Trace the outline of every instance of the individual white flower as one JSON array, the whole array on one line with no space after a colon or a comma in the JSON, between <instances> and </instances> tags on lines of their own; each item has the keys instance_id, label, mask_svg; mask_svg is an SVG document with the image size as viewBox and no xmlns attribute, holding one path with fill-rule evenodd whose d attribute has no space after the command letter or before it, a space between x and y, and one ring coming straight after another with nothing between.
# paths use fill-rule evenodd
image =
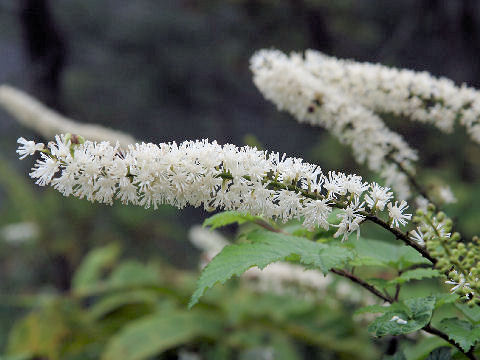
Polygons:
<instances>
[{"instance_id":1,"label":"individual white flower","mask_svg":"<svg viewBox=\"0 0 480 360\"><path fill-rule=\"evenodd\" d=\"M354 174L352 175L348 175L346 179L344 181L343 186L346 190L346 191L354 196L359 197L363 194L363 192L367 190L370 186L367 182L363 182L361 177Z\"/></svg>"},{"instance_id":2,"label":"individual white flower","mask_svg":"<svg viewBox=\"0 0 480 360\"><path fill-rule=\"evenodd\" d=\"M360 203L360 199L356 198L350 204L336 216L342 220L338 225L334 225L338 228L336 234L335 232L334 237L338 237L343 234L342 242L346 240L350 234L356 231L357 233L357 240L360 235L360 225L364 220L364 216L359 213L365 210L364 207L364 202Z\"/></svg>"},{"instance_id":3,"label":"individual white flower","mask_svg":"<svg viewBox=\"0 0 480 360\"><path fill-rule=\"evenodd\" d=\"M29 141L22 137L20 137L17 141L20 145L16 151L19 156L20 159L24 159L28 156L34 155L36 151L40 151L44 149L44 144L42 143L36 143L33 141Z\"/></svg>"},{"instance_id":4,"label":"individual white flower","mask_svg":"<svg viewBox=\"0 0 480 360\"><path fill-rule=\"evenodd\" d=\"M304 216L304 220L303 224L307 229L312 230L318 226L319 226L327 230L329 229L329 224L327 219L332 209L329 201L325 199L321 200L314 200L308 199L303 202L304 207L302 211L302 215Z\"/></svg>"},{"instance_id":5,"label":"individual white flower","mask_svg":"<svg viewBox=\"0 0 480 360\"><path fill-rule=\"evenodd\" d=\"M425 247L425 235L420 228L419 226L417 229L418 230L414 230L410 231L409 236L409 237L419 245L423 247L424 245Z\"/></svg>"},{"instance_id":6,"label":"individual white flower","mask_svg":"<svg viewBox=\"0 0 480 360\"><path fill-rule=\"evenodd\" d=\"M376 183L372 183L370 186L371 189L368 195L365 196L365 200L370 209L377 209L383 211L385 207L389 200L393 198L393 193L389 191L391 189L387 187L382 187Z\"/></svg>"},{"instance_id":7,"label":"individual white flower","mask_svg":"<svg viewBox=\"0 0 480 360\"><path fill-rule=\"evenodd\" d=\"M41 153L42 160L37 160L37 161L31 173L29 174L32 178L37 179L36 184L43 186L50 184L52 177L58 172L59 168L59 164L57 160L52 158L48 156L43 153Z\"/></svg>"},{"instance_id":8,"label":"individual white flower","mask_svg":"<svg viewBox=\"0 0 480 360\"><path fill-rule=\"evenodd\" d=\"M400 224L404 226L408 222L405 220L410 220L412 216L411 214L403 214L403 210L404 212L408 207L408 205L406 201L402 200L400 204L401 205L398 205L398 201L395 201L395 204L389 203L387 206L389 214L389 215L392 225L398 228Z\"/></svg>"},{"instance_id":9,"label":"individual white flower","mask_svg":"<svg viewBox=\"0 0 480 360\"><path fill-rule=\"evenodd\" d=\"M458 282L453 280L448 280L444 283L454 285L450 290L451 293L455 293L458 289L462 289L464 288L468 291L469 291L473 290L470 287L470 283L466 281L464 274L460 273L458 276L459 278ZM453 273L458 274L456 270L453 270Z\"/></svg>"},{"instance_id":10,"label":"individual white flower","mask_svg":"<svg viewBox=\"0 0 480 360\"><path fill-rule=\"evenodd\" d=\"M344 186L346 177L343 173L337 173L333 171L328 171L328 178L325 178L323 187L327 190L327 197L333 199L331 198L336 198L336 195L346 195L346 190Z\"/></svg>"}]
</instances>

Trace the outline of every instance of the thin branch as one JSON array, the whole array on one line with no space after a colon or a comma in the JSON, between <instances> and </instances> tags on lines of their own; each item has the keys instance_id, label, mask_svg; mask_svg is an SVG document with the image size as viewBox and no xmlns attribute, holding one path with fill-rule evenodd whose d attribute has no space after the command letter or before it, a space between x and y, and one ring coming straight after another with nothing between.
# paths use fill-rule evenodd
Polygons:
<instances>
[{"instance_id":1,"label":"thin branch","mask_svg":"<svg viewBox=\"0 0 480 360\"><path fill-rule=\"evenodd\" d=\"M345 277L358 284L367 290L372 293L386 302L390 303L394 302L394 298L393 300L390 296L385 295L373 286L374 285L369 284L362 279L361 279L353 274L345 270L333 268L330 271L334 273L343 277Z\"/></svg>"},{"instance_id":2,"label":"thin branch","mask_svg":"<svg viewBox=\"0 0 480 360\"><path fill-rule=\"evenodd\" d=\"M400 284L396 284L396 288L394 298L395 301L398 301L400 292L400 288L401 288Z\"/></svg>"},{"instance_id":3,"label":"thin branch","mask_svg":"<svg viewBox=\"0 0 480 360\"><path fill-rule=\"evenodd\" d=\"M437 260L430 255L426 249L420 246L415 242L408 237L408 234L401 231L397 228L391 227L388 223L381 219L376 216L366 213L362 213L367 219L379 225L393 234L398 239L402 240L407 245L412 247L420 253L424 257L430 261L435 265Z\"/></svg>"},{"instance_id":4,"label":"thin branch","mask_svg":"<svg viewBox=\"0 0 480 360\"><path fill-rule=\"evenodd\" d=\"M252 221L256 224L264 228L269 231L274 232L287 234L282 230L274 227L266 221L259 219L255 219L257 220Z\"/></svg>"},{"instance_id":5,"label":"thin branch","mask_svg":"<svg viewBox=\"0 0 480 360\"><path fill-rule=\"evenodd\" d=\"M332 272L343 277L345 277L358 284L374 295L389 303L394 303L396 300L388 296L386 296L373 286L367 283L363 280L352 274L346 271L339 269L331 269L331 273ZM448 337L449 336L436 328L432 327L430 323L422 327L422 330L428 333L438 336L457 348L461 352L469 359L476 360L474 353L474 348L467 352L466 352L456 343Z\"/></svg>"}]
</instances>

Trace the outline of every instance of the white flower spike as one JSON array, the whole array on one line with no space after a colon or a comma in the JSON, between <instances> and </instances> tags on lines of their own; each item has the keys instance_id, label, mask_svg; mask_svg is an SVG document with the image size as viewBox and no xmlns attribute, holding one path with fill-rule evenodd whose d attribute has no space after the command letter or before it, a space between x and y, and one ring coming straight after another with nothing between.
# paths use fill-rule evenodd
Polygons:
<instances>
[{"instance_id":1,"label":"white flower spike","mask_svg":"<svg viewBox=\"0 0 480 360\"><path fill-rule=\"evenodd\" d=\"M335 236L341 236L344 241L353 232L360 233L360 225L365 218L365 191L369 188L380 195L369 194L388 204L392 222L404 224L408 216L401 213L406 206L404 201L399 208L391 206L389 193L375 184L364 183L359 176L330 172L327 178L318 167L296 158L280 157L278 153L268 153L247 146L240 148L230 144L222 145L205 140L165 143L157 145L145 143L130 145L125 152L107 142L99 143L88 141L72 144L72 137L61 135L44 150L30 175L41 186L50 185L66 196L71 195L93 201L110 204L117 198L123 203L157 208L160 204L168 204L181 208L190 205L195 207L202 206L209 211L213 208L243 211L277 220L285 221L302 218L305 227L312 229L318 226L329 229L328 217L332 209L340 201L339 225ZM32 149L38 146L22 139L19 154L23 159L25 143Z\"/></svg>"}]
</instances>

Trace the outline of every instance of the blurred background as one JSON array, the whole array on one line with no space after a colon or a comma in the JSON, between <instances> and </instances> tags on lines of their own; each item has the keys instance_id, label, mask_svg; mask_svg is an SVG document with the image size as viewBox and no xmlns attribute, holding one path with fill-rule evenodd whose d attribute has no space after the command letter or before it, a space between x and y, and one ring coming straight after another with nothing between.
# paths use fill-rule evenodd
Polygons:
<instances>
[{"instance_id":1,"label":"blurred background","mask_svg":"<svg viewBox=\"0 0 480 360\"><path fill-rule=\"evenodd\" d=\"M305 0L278 1L274 0L115 0L0 0L0 84L6 83L24 90L63 114L82 122L100 124L132 134L136 139L153 142L205 138L242 145L248 144L301 157L324 168L357 173L371 180L376 176L355 163L349 151L322 129L300 125L287 114L278 112L272 104L265 100L252 83L248 60L255 51L264 48L276 48L286 52L316 49L334 56L413 69L451 78L458 84L480 86L480 2L473 0L405 0L401 1ZM157 211L116 205L112 207L64 198L51 189L39 189L27 175L33 160L17 161L16 138L21 136L45 141L0 109L0 350L16 353L11 328L45 297L69 294L76 271L92 249L114 243L123 249L123 255L142 264L151 261L182 271L196 271L200 253L188 241L188 229L209 215L201 210L164 207ZM448 207L449 214L459 219L459 225L467 237L479 232L480 198L480 149L459 129L452 135L445 135L430 127L400 119L387 119L387 125L402 134L420 154L419 179L425 184L439 182L451 185L458 202ZM31 350L39 358L68 358L65 352ZM79 358L97 358L104 340L87 355L80 352ZM308 347L320 344L310 344L302 349L305 356L316 352ZM134 318L147 309L128 315ZM230 228L226 235L232 235L237 228Z\"/></svg>"}]
</instances>

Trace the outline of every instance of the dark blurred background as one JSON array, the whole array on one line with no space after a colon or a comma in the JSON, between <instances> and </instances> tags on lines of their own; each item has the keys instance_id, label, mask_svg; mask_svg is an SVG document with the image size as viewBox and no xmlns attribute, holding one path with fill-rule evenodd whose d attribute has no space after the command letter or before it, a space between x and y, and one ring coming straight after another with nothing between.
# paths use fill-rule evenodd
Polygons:
<instances>
[{"instance_id":1,"label":"dark blurred background","mask_svg":"<svg viewBox=\"0 0 480 360\"><path fill-rule=\"evenodd\" d=\"M286 52L316 49L334 56L409 68L451 78L459 84L480 85L480 2L475 0L405 0L401 1L307 0L278 1L274 0L104 0L0 0L0 81L23 89L60 112L79 121L100 124L127 132L141 140L156 142L202 138L217 139L220 143L257 144L267 149L302 157L325 168L359 173L367 178L376 178L353 161L350 152L323 130L301 125L266 101L252 83L249 62L250 55L262 48L277 48ZM0 226L32 220L41 230L33 245L0 244L0 288L2 293L21 293L43 289L66 290L70 287L71 273L87 250L92 246L120 240L132 255L142 259L153 253L176 266L190 268L196 264L197 254L186 238L187 228L202 221L206 213L197 209L163 208L156 212L129 207L93 205L85 201L64 199L53 191L37 189L26 175L32 160L18 162L14 153L18 136L39 137L27 129L23 128L10 116L0 110ZM447 210L456 217L468 237L479 232L478 219L480 212L480 152L460 128L452 135L441 134L437 130L401 119L388 119L388 125L402 134L411 145L419 150L421 170L419 178L427 184L431 181L450 183L459 201ZM8 320L1 328L8 329Z\"/></svg>"}]
</instances>

